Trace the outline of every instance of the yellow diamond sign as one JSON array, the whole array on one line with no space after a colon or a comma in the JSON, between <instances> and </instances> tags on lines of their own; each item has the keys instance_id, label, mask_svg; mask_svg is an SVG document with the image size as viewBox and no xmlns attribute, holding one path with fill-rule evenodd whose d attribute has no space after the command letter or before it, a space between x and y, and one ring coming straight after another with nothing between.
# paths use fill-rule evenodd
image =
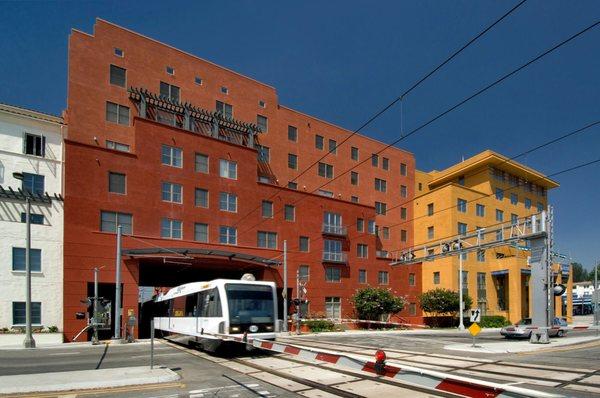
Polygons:
<instances>
[{"instance_id":1,"label":"yellow diamond sign","mask_svg":"<svg viewBox=\"0 0 600 398\"><path fill-rule=\"evenodd\" d=\"M470 327L468 329L470 333L473 337L477 336L480 332L481 331L481 327L476 323L472 323Z\"/></svg>"}]
</instances>

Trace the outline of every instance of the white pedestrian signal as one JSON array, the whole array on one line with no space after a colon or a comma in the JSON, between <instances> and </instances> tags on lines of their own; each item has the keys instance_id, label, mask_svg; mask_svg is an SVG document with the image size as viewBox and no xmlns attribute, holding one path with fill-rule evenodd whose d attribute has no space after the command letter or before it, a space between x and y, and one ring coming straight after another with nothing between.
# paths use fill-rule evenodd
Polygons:
<instances>
[{"instance_id":1,"label":"white pedestrian signal","mask_svg":"<svg viewBox=\"0 0 600 398\"><path fill-rule=\"evenodd\" d=\"M470 320L472 323L479 322L480 322L481 318L481 312L479 308L475 308L470 310L471 315L470 316Z\"/></svg>"}]
</instances>

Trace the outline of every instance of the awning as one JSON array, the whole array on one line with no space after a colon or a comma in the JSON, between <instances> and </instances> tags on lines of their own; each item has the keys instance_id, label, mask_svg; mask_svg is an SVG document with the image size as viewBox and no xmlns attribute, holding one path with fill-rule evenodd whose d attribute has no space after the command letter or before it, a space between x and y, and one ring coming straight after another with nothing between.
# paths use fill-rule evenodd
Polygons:
<instances>
[{"instance_id":1,"label":"awning","mask_svg":"<svg viewBox=\"0 0 600 398\"><path fill-rule=\"evenodd\" d=\"M232 252L228 251L207 249L189 248L146 248L142 249L126 249L122 250L122 255L134 257L146 257L179 254L185 256L191 256L195 255L202 256L210 256L255 263L266 265L279 265L281 262L274 260L249 254Z\"/></svg>"},{"instance_id":2,"label":"awning","mask_svg":"<svg viewBox=\"0 0 600 398\"><path fill-rule=\"evenodd\" d=\"M508 269L504 269L502 270L492 271L491 274L493 276L497 276L508 275L509 272Z\"/></svg>"}]
</instances>

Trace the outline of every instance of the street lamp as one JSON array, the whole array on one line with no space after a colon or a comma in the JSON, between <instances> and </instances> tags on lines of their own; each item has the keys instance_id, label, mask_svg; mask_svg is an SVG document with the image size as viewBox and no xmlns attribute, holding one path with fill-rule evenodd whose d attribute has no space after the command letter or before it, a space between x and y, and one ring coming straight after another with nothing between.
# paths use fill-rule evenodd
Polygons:
<instances>
[{"instance_id":1,"label":"street lamp","mask_svg":"<svg viewBox=\"0 0 600 398\"><path fill-rule=\"evenodd\" d=\"M25 196L26 204L26 250L25 254L26 272L26 335L23 343L25 348L35 348L35 341L32 335L31 304L31 270L30 257L31 235L31 197L26 192ZM23 181L24 177L23 173L15 172L14 171L13 176L15 179Z\"/></svg>"}]
</instances>

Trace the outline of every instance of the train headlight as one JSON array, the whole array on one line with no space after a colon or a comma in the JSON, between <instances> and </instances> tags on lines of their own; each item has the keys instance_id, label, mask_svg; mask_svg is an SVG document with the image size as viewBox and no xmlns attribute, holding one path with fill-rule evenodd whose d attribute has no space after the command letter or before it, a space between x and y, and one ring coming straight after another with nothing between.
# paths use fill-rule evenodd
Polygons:
<instances>
[{"instance_id":1,"label":"train headlight","mask_svg":"<svg viewBox=\"0 0 600 398\"><path fill-rule=\"evenodd\" d=\"M258 330L258 326L254 325L252 325L249 327L249 331L253 333L257 332Z\"/></svg>"},{"instance_id":2,"label":"train headlight","mask_svg":"<svg viewBox=\"0 0 600 398\"><path fill-rule=\"evenodd\" d=\"M231 331L234 332L240 332L240 327L234 326L236 327L231 327Z\"/></svg>"},{"instance_id":3,"label":"train headlight","mask_svg":"<svg viewBox=\"0 0 600 398\"><path fill-rule=\"evenodd\" d=\"M268 331L272 331L273 330L273 326L269 325L264 328Z\"/></svg>"}]
</instances>

